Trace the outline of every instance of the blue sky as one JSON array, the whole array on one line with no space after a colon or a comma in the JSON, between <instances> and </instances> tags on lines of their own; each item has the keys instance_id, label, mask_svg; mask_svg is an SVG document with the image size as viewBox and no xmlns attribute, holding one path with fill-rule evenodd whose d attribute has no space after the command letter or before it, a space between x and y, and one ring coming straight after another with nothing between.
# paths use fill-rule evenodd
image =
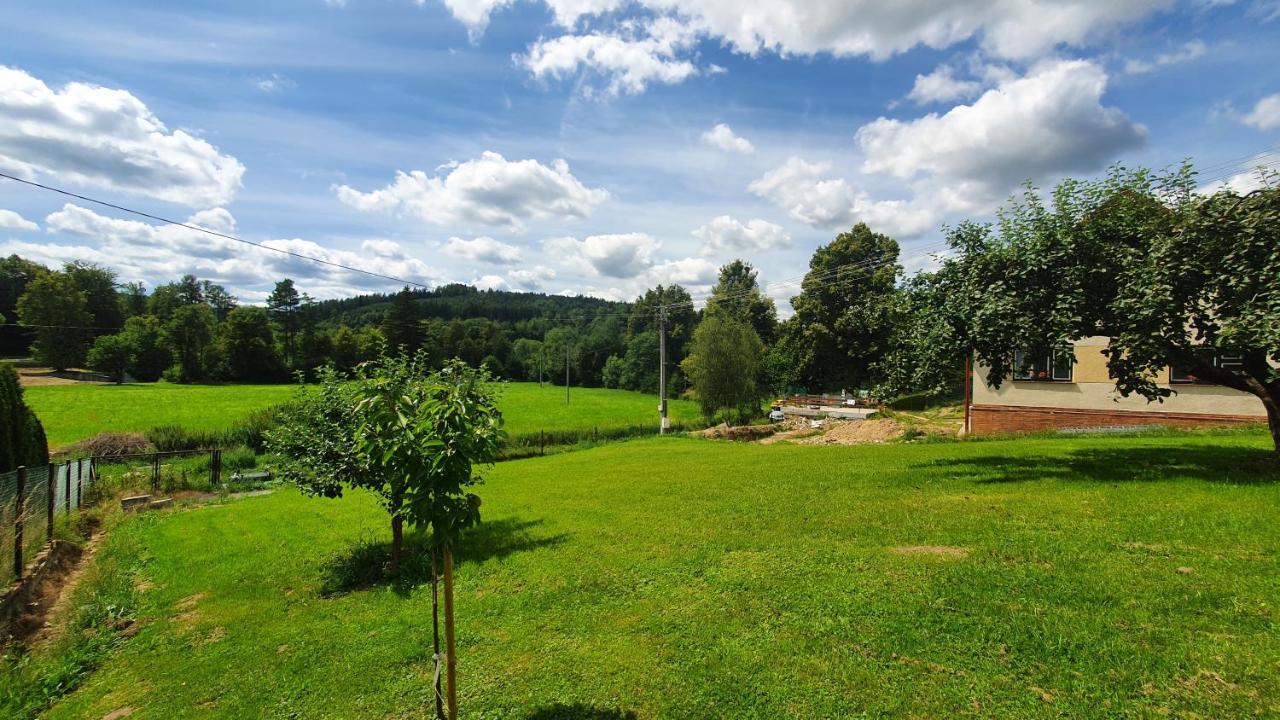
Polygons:
<instances>
[{"instance_id":1,"label":"blue sky","mask_svg":"<svg viewBox=\"0 0 1280 720\"><path fill-rule=\"evenodd\" d=\"M1239 0L1023 0L883 3L866 0L422 0L295 0L291 2L79 3L0 3L0 170L272 245L428 284L451 282L630 299L656 282L681 282L698 295L714 281L715 267L738 256L754 263L784 311L813 249L857 221L900 239L908 268L925 267L948 222L986 217L1025 179L1048 185L1065 175L1092 176L1115 162L1162 167L1189 157L1205 168L1204 178L1249 188L1252 164L1279 165L1280 117L1280 3ZM102 262L151 287L187 272L222 282L255 303L285 274L317 298L394 289L394 285L136 218L0 181L0 249L54 264L77 258Z\"/></svg>"}]
</instances>

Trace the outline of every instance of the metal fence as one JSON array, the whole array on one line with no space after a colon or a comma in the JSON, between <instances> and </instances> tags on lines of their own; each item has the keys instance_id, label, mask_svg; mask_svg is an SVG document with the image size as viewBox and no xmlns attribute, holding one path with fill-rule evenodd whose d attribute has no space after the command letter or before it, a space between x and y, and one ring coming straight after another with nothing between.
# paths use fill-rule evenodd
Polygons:
<instances>
[{"instance_id":1,"label":"metal fence","mask_svg":"<svg viewBox=\"0 0 1280 720\"><path fill-rule=\"evenodd\" d=\"M79 509L85 502L86 494L96 482L96 468L92 458L19 469L0 474L0 585L22 576L26 563L33 558L52 540L56 517Z\"/></svg>"}]
</instances>

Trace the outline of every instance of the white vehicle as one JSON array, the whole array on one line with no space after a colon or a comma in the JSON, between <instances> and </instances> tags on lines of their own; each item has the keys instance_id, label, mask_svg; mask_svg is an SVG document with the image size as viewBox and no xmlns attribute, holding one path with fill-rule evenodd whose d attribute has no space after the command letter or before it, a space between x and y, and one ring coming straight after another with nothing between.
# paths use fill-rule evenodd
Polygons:
<instances>
[{"instance_id":1,"label":"white vehicle","mask_svg":"<svg viewBox=\"0 0 1280 720\"><path fill-rule=\"evenodd\" d=\"M785 415L783 411L779 408L773 408L770 412L768 417L771 422L779 422L785 419Z\"/></svg>"}]
</instances>

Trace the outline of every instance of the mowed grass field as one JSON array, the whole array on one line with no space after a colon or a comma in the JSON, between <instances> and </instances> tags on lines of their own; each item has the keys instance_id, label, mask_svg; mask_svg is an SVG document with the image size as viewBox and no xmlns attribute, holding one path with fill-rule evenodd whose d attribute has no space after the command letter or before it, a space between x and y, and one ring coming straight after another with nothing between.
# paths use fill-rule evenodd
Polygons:
<instances>
[{"instance_id":1,"label":"mowed grass field","mask_svg":"<svg viewBox=\"0 0 1280 720\"><path fill-rule=\"evenodd\" d=\"M86 384L25 387L25 397L44 425L51 447L55 449L104 431L144 431L160 425L177 425L198 430L224 430L256 410L289 400L295 392L296 385L183 385L164 383L118 385ZM509 433L513 435L550 431L602 429L657 424L657 397L634 392L597 388L572 388L566 405L564 388L548 385L540 388L537 383L503 383L501 405ZM695 403L683 400L669 401L669 411L674 422L694 422L700 414Z\"/></svg>"},{"instance_id":2,"label":"mowed grass field","mask_svg":"<svg viewBox=\"0 0 1280 720\"><path fill-rule=\"evenodd\" d=\"M1280 472L1263 464L1270 444L1261 432L1213 435L1049 438L849 447L743 445L682 438L644 440L498 465L483 486L485 523L466 539L457 573L461 707L465 718L952 718L1277 717L1280 711ZM368 495L325 501L284 491L193 510L145 514L114 529L95 562L114 561L137 584L140 630L47 717L62 719L98 718L127 707L131 718L402 718L430 716L432 664L429 586L369 582L368 558L386 549L386 516Z\"/></svg>"}]
</instances>

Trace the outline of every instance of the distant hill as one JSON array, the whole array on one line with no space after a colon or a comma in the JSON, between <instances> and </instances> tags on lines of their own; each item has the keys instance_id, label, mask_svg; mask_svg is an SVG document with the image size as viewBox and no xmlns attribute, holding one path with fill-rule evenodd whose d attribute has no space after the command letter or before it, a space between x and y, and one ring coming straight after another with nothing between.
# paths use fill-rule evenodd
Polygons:
<instances>
[{"instance_id":1,"label":"distant hill","mask_svg":"<svg viewBox=\"0 0 1280 720\"><path fill-rule=\"evenodd\" d=\"M583 296L550 295L545 293L496 290L481 290L465 284L450 284L433 289L412 292L424 318L445 320L483 318L502 323L518 323L537 319L596 315L601 313L629 311L631 304ZM379 293L318 302L314 310L322 323L357 327L381 323L393 295Z\"/></svg>"}]
</instances>

